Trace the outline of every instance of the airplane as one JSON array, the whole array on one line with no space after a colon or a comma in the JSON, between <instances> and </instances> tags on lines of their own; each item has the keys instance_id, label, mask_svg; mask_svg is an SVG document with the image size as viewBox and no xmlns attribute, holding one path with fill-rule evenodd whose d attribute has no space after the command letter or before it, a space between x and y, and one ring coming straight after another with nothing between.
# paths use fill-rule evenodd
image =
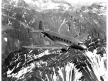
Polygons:
<instances>
[{"instance_id":1,"label":"airplane","mask_svg":"<svg viewBox=\"0 0 108 81\"><path fill-rule=\"evenodd\" d=\"M40 45L36 45L26 46L22 46L25 48L38 49L42 49L40 48L45 49L58 49L65 50L65 51L71 48L76 49L82 50L86 50L88 48L83 44L82 40L83 42L87 37L89 34L87 33L85 33L77 37L76 38L64 35L60 34L59 33L48 30L43 29L43 23L41 20L39 23L39 30L31 31L31 33L38 33L36 32L40 33L39 32L43 34L45 38L46 37L50 39L50 40L54 42L54 44L52 45L42 45L44 46Z\"/></svg>"}]
</instances>

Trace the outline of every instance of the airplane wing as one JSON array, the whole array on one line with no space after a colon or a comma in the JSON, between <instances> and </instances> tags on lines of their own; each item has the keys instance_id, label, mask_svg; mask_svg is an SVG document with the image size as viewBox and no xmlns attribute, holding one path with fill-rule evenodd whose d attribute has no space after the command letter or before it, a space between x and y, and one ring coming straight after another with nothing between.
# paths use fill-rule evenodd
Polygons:
<instances>
[{"instance_id":1,"label":"airplane wing","mask_svg":"<svg viewBox=\"0 0 108 81\"><path fill-rule=\"evenodd\" d=\"M86 39L88 38L86 37L90 34L86 33L84 33L82 34L77 37L75 37L76 39L82 42L83 41Z\"/></svg>"},{"instance_id":2,"label":"airplane wing","mask_svg":"<svg viewBox=\"0 0 108 81\"><path fill-rule=\"evenodd\" d=\"M57 46L49 45L42 45L44 46L40 45L33 45L29 46L23 46L24 48L37 49L62 49L63 47L62 46L58 46L57 44Z\"/></svg>"}]
</instances>

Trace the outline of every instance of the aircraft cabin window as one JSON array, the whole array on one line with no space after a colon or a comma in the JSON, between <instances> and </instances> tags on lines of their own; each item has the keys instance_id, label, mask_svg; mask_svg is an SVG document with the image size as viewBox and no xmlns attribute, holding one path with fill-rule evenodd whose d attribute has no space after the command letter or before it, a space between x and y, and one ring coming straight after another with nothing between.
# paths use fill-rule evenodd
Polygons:
<instances>
[{"instance_id":1,"label":"aircraft cabin window","mask_svg":"<svg viewBox=\"0 0 108 81\"><path fill-rule=\"evenodd\" d=\"M60 38L55 36L56 39L58 39Z\"/></svg>"},{"instance_id":2,"label":"aircraft cabin window","mask_svg":"<svg viewBox=\"0 0 108 81\"><path fill-rule=\"evenodd\" d=\"M55 38L58 39L58 37Z\"/></svg>"},{"instance_id":3,"label":"aircraft cabin window","mask_svg":"<svg viewBox=\"0 0 108 81\"><path fill-rule=\"evenodd\" d=\"M56 38L58 37L54 36L52 37Z\"/></svg>"},{"instance_id":4,"label":"aircraft cabin window","mask_svg":"<svg viewBox=\"0 0 108 81\"><path fill-rule=\"evenodd\" d=\"M53 37L59 40L64 40L64 41L66 40L61 38L54 36Z\"/></svg>"},{"instance_id":5,"label":"aircraft cabin window","mask_svg":"<svg viewBox=\"0 0 108 81\"><path fill-rule=\"evenodd\" d=\"M59 36L58 39L60 40Z\"/></svg>"},{"instance_id":6,"label":"aircraft cabin window","mask_svg":"<svg viewBox=\"0 0 108 81\"><path fill-rule=\"evenodd\" d=\"M72 42L70 41L69 41L70 43Z\"/></svg>"},{"instance_id":7,"label":"aircraft cabin window","mask_svg":"<svg viewBox=\"0 0 108 81\"><path fill-rule=\"evenodd\" d=\"M67 39L67 44L69 42Z\"/></svg>"}]
</instances>

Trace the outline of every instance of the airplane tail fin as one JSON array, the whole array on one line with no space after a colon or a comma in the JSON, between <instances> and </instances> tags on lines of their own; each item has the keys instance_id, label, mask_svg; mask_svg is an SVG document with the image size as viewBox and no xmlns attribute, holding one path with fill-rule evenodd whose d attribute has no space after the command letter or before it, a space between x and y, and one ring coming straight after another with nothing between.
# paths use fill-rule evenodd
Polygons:
<instances>
[{"instance_id":1,"label":"airplane tail fin","mask_svg":"<svg viewBox=\"0 0 108 81\"><path fill-rule=\"evenodd\" d=\"M40 19L39 24L39 30L30 31L33 33L38 32L50 31L49 30L51 29L44 29L43 23Z\"/></svg>"},{"instance_id":2,"label":"airplane tail fin","mask_svg":"<svg viewBox=\"0 0 108 81\"><path fill-rule=\"evenodd\" d=\"M34 33L39 32L43 32L44 30L43 23L40 19L39 24L39 30L34 30L30 32Z\"/></svg>"},{"instance_id":3,"label":"airplane tail fin","mask_svg":"<svg viewBox=\"0 0 108 81\"><path fill-rule=\"evenodd\" d=\"M43 23L40 19L39 24L39 30L43 30L44 31Z\"/></svg>"}]
</instances>

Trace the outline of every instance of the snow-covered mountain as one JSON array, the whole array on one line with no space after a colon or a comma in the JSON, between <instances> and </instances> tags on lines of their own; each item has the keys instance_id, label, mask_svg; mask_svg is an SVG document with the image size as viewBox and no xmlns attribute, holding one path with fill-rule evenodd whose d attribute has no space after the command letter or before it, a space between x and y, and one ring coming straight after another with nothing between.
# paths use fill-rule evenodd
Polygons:
<instances>
[{"instance_id":1,"label":"snow-covered mountain","mask_svg":"<svg viewBox=\"0 0 108 81\"><path fill-rule=\"evenodd\" d=\"M34 8L39 11L47 10L56 9L60 9L67 10L79 8L83 6L89 6L93 4L95 1L95 3L98 2L96 0L92 1L92 0L88 2L89 1L84 0L78 1L80 0L74 0L76 1L70 0L24 0L25 2L29 4L32 8ZM99 3L100 1L101 0L98 1ZM103 1L103 2L104 2L105 1ZM102 1L101 1L101 2L102 2Z\"/></svg>"},{"instance_id":2,"label":"snow-covered mountain","mask_svg":"<svg viewBox=\"0 0 108 81\"><path fill-rule=\"evenodd\" d=\"M27 0L24 1L28 3L30 7L34 8L39 11L48 10L54 9L58 9L69 10L72 6L72 4L63 0L38 0L32 1L34 0L29 1L25 1Z\"/></svg>"}]
</instances>

